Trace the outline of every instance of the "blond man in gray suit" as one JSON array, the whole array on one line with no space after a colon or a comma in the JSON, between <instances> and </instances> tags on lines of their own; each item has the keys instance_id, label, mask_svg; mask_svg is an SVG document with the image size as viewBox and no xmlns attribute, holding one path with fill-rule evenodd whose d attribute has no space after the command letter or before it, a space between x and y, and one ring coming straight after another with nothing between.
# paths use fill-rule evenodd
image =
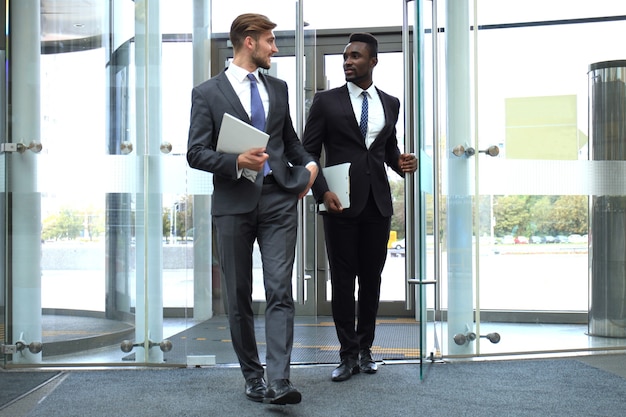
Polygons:
<instances>
[{"instance_id":1,"label":"blond man in gray suit","mask_svg":"<svg viewBox=\"0 0 626 417\"><path fill-rule=\"evenodd\" d=\"M318 173L318 166L313 157L305 151L293 127L289 109L287 85L282 80L260 73L259 68L270 69L272 55L278 51L273 30L277 26L262 14L243 14L232 22L230 37L234 50L234 58L228 69L195 87L192 92L192 107L188 143L187 160L191 167L213 173L214 188L212 214L217 233L217 243L227 291L229 321L232 341L245 381L245 394L250 400L275 404L295 404L301 402L301 394L290 381L290 361L293 342L294 306L291 281L297 232L297 202L308 193ZM265 130L270 135L266 148L253 148L239 154L228 154L215 150L224 112ZM255 336L252 303L252 252L255 238L259 244L262 258L266 300L265 323L267 350L265 371L259 358Z\"/></svg>"}]
</instances>

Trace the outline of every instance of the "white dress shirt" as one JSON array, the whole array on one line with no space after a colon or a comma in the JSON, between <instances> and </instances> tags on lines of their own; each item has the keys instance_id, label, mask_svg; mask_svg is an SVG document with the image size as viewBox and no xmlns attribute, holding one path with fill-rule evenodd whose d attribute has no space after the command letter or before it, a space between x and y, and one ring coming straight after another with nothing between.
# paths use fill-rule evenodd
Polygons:
<instances>
[{"instance_id":1,"label":"white dress shirt","mask_svg":"<svg viewBox=\"0 0 626 417\"><path fill-rule=\"evenodd\" d=\"M250 80L246 77L249 73L248 71L230 62L226 75L249 117L251 118L251 109ZM263 105L266 117L267 120L269 105L269 96L266 87L260 80L257 68L253 73L256 79L259 92ZM238 177L244 174L243 170L237 167ZM317 163L313 161L306 164L306 167ZM244 173L248 176L252 177L251 173Z\"/></svg>"},{"instance_id":2,"label":"white dress shirt","mask_svg":"<svg viewBox=\"0 0 626 417\"><path fill-rule=\"evenodd\" d=\"M248 71L232 63L230 63L226 72L227 77L240 100L249 117L251 117L251 109L250 80L246 77L249 73ZM257 84L259 92L263 105L266 117L267 118L269 107L269 96L266 88L259 77L258 68L253 72L252 72L257 80Z\"/></svg>"},{"instance_id":3,"label":"white dress shirt","mask_svg":"<svg viewBox=\"0 0 626 417\"><path fill-rule=\"evenodd\" d=\"M247 76L249 72L231 62L228 67L226 75L241 103L250 118L251 118L251 105L250 80ZM257 80L257 85L264 109L267 120L267 116L269 107L269 96L267 90L261 80L259 79L258 68L253 72L252 72ZM243 176L254 182L257 174L256 172L248 169L241 169L237 164L236 169L238 178Z\"/></svg>"},{"instance_id":4,"label":"white dress shirt","mask_svg":"<svg viewBox=\"0 0 626 417\"><path fill-rule=\"evenodd\" d=\"M366 147L369 148L376 138L384 126L385 121L384 110L379 95L373 83L366 91L351 82L347 82L347 87L349 91L351 101L357 123L360 123L362 104L363 98L361 94L364 90L368 96L368 125L367 134L365 140Z\"/></svg>"}]
</instances>

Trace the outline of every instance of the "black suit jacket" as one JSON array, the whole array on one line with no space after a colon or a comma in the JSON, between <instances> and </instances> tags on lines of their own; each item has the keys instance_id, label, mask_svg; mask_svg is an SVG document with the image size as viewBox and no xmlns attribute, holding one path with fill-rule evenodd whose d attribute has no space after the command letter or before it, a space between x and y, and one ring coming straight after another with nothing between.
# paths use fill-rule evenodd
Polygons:
<instances>
[{"instance_id":1,"label":"black suit jacket","mask_svg":"<svg viewBox=\"0 0 626 417\"><path fill-rule=\"evenodd\" d=\"M383 216L392 216L393 210L390 189L385 164L404 177L403 173L399 166L400 151L398 147L395 128L398 118L400 104L398 99L377 89L385 114L385 125L368 150L359 129L346 85L337 88L317 93L314 98L307 121L303 141L305 149L319 161L323 148L325 152L325 166L331 166L346 162L351 162L350 175L350 208L344 210L339 216L353 217L359 214L365 206L371 189L378 208ZM323 171L320 171L312 188L316 201L322 202L324 193L329 190Z\"/></svg>"},{"instance_id":2,"label":"black suit jacket","mask_svg":"<svg viewBox=\"0 0 626 417\"><path fill-rule=\"evenodd\" d=\"M213 173L214 193L212 211L214 215L247 213L255 208L259 200L263 184L263 174L258 174L255 184L243 177L237 178L236 160L238 155L216 152L217 140L224 112L226 112L251 124L251 121L228 79L225 70L216 76L196 86L192 91L192 103L188 141L187 160L191 167ZM266 87L269 97L269 108L265 131L270 135L266 151L269 155L269 162L275 179L279 186L290 193L298 194L305 189L310 178L310 173L304 166L315 159L305 151L293 127L288 102L288 91L286 83L279 79L259 73L260 79Z\"/></svg>"}]
</instances>

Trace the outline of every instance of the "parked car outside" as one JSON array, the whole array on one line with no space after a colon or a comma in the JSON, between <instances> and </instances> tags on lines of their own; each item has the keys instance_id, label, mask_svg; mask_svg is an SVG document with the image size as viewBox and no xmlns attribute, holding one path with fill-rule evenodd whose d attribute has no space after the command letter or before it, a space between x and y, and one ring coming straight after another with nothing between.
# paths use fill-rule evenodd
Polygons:
<instances>
[{"instance_id":1,"label":"parked car outside","mask_svg":"<svg viewBox=\"0 0 626 417\"><path fill-rule=\"evenodd\" d=\"M502 238L502 243L505 244L514 244L515 242L515 240L513 236L511 235L507 235Z\"/></svg>"},{"instance_id":2,"label":"parked car outside","mask_svg":"<svg viewBox=\"0 0 626 417\"><path fill-rule=\"evenodd\" d=\"M587 243L588 239L587 235L582 236L579 234L572 234L568 236L568 242L571 243Z\"/></svg>"},{"instance_id":3,"label":"parked car outside","mask_svg":"<svg viewBox=\"0 0 626 417\"><path fill-rule=\"evenodd\" d=\"M555 243L568 243L568 237L564 235L557 235L555 239Z\"/></svg>"},{"instance_id":4,"label":"parked car outside","mask_svg":"<svg viewBox=\"0 0 626 417\"><path fill-rule=\"evenodd\" d=\"M516 238L515 236L514 243L517 244L528 244L529 242L528 238L524 236L517 236Z\"/></svg>"},{"instance_id":5,"label":"parked car outside","mask_svg":"<svg viewBox=\"0 0 626 417\"><path fill-rule=\"evenodd\" d=\"M389 247L389 249L388 253L389 253L391 257L404 257L405 255L405 239L401 239L392 243Z\"/></svg>"},{"instance_id":6,"label":"parked car outside","mask_svg":"<svg viewBox=\"0 0 626 417\"><path fill-rule=\"evenodd\" d=\"M542 236L537 236L535 235L530 237L530 243L537 244L542 244L546 242L546 238Z\"/></svg>"},{"instance_id":7,"label":"parked car outside","mask_svg":"<svg viewBox=\"0 0 626 417\"><path fill-rule=\"evenodd\" d=\"M545 243L556 243L556 238L553 236L548 235L546 236L545 237Z\"/></svg>"}]
</instances>

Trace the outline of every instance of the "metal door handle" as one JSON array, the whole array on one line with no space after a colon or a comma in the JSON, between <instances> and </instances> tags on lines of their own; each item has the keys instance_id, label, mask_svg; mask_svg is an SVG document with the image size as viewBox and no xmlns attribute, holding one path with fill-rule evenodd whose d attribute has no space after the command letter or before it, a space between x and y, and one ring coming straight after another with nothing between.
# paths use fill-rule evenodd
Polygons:
<instances>
[{"instance_id":1,"label":"metal door handle","mask_svg":"<svg viewBox=\"0 0 626 417\"><path fill-rule=\"evenodd\" d=\"M120 150L121 154L125 155L130 154L133 150L133 143L129 141L122 141L120 145Z\"/></svg>"},{"instance_id":2,"label":"metal door handle","mask_svg":"<svg viewBox=\"0 0 626 417\"><path fill-rule=\"evenodd\" d=\"M464 155L468 157L475 155L476 152L474 148L472 147L465 148L463 145L458 145L453 148L452 152L455 156L460 157ZM479 153L484 153L492 157L499 156L499 147L495 145L491 145L487 149L483 150L479 150Z\"/></svg>"},{"instance_id":3,"label":"metal door handle","mask_svg":"<svg viewBox=\"0 0 626 417\"><path fill-rule=\"evenodd\" d=\"M0 152L16 152L23 153L27 150L31 150L33 153L37 153L41 152L42 148L42 143L35 141L31 141L28 146L22 143L4 143L0 144Z\"/></svg>"},{"instance_id":4,"label":"metal door handle","mask_svg":"<svg viewBox=\"0 0 626 417\"><path fill-rule=\"evenodd\" d=\"M492 157L498 156L500 151L498 146L494 145L491 145L493 146L489 146L486 150L479 151L480 153L484 153Z\"/></svg>"},{"instance_id":5,"label":"metal door handle","mask_svg":"<svg viewBox=\"0 0 626 417\"><path fill-rule=\"evenodd\" d=\"M171 143L167 142L163 142L160 146L160 151L164 154L168 154L172 151L172 147Z\"/></svg>"}]
</instances>

